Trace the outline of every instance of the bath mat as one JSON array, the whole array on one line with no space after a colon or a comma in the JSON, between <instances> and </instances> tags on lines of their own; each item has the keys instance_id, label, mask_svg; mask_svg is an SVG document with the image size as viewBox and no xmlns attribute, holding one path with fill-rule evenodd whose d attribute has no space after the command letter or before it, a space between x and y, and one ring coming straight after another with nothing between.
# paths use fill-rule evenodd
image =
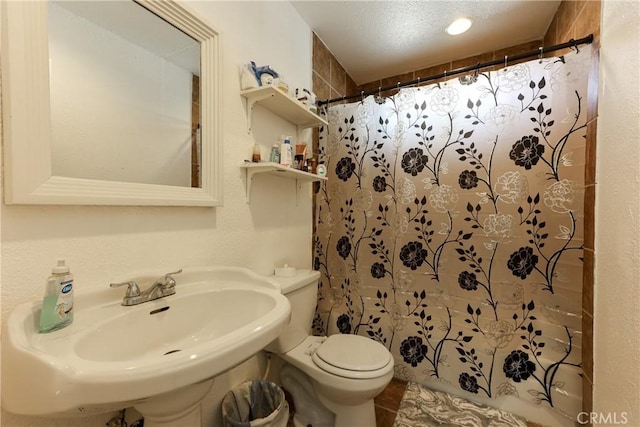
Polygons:
<instances>
[{"instance_id":1,"label":"bath mat","mask_svg":"<svg viewBox=\"0 0 640 427\"><path fill-rule=\"evenodd\" d=\"M409 382L397 413L393 427L527 427L526 421L507 412L476 403L445 393L431 390L415 382Z\"/></svg>"}]
</instances>

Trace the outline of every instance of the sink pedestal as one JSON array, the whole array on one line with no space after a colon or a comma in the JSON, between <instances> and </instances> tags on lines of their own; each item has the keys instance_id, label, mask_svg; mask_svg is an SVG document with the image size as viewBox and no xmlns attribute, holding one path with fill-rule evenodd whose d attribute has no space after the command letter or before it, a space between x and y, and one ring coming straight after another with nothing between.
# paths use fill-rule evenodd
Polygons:
<instances>
[{"instance_id":1,"label":"sink pedestal","mask_svg":"<svg viewBox=\"0 0 640 427\"><path fill-rule=\"evenodd\" d=\"M144 416L145 427L201 427L202 421L201 404L202 400L211 389L215 379L210 379L202 382L178 389L173 391L148 398L145 402L134 405L135 409Z\"/></svg>"}]
</instances>

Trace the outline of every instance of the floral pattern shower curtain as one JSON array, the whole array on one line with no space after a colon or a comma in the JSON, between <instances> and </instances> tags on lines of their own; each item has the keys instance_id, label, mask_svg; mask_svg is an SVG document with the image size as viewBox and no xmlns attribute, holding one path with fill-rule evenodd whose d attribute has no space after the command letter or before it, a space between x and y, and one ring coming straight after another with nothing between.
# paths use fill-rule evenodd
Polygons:
<instances>
[{"instance_id":1,"label":"floral pattern shower curtain","mask_svg":"<svg viewBox=\"0 0 640 427\"><path fill-rule=\"evenodd\" d=\"M329 124L320 134L320 156L330 173L318 192L317 231L315 238L315 268L322 272L314 328L318 334L351 333L370 337L386 346L394 354L396 376L425 384L441 382L463 394L493 398L510 394L555 409L574 419L581 407L581 336L584 164L586 124L585 105L589 48L563 56L531 61L436 84L400 90L393 98L367 97L360 102L330 107L327 113Z\"/></svg>"}]
</instances>

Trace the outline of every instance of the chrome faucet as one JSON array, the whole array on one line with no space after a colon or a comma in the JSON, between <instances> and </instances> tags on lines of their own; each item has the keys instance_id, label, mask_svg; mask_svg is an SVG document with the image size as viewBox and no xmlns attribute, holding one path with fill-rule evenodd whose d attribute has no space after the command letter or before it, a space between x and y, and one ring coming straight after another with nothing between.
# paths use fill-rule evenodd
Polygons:
<instances>
[{"instance_id":1,"label":"chrome faucet","mask_svg":"<svg viewBox=\"0 0 640 427\"><path fill-rule=\"evenodd\" d=\"M130 281L119 283L111 283L110 287L114 288L123 286L127 286L127 290L121 304L124 306L130 306L139 304L175 294L176 280L171 276L182 272L182 268L180 270L166 274L157 280L145 291L141 291L136 281Z\"/></svg>"}]
</instances>

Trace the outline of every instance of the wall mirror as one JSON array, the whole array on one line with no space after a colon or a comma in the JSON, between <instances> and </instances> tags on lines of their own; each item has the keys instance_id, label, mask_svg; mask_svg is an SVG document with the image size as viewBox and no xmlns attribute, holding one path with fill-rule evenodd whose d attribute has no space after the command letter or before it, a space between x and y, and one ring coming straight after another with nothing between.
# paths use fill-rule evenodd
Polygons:
<instances>
[{"instance_id":1,"label":"wall mirror","mask_svg":"<svg viewBox=\"0 0 640 427\"><path fill-rule=\"evenodd\" d=\"M182 206L217 206L221 204L221 172L218 34L187 9L171 1L86 1L2 2L2 77L5 184L5 202L11 204L157 205Z\"/></svg>"}]
</instances>

